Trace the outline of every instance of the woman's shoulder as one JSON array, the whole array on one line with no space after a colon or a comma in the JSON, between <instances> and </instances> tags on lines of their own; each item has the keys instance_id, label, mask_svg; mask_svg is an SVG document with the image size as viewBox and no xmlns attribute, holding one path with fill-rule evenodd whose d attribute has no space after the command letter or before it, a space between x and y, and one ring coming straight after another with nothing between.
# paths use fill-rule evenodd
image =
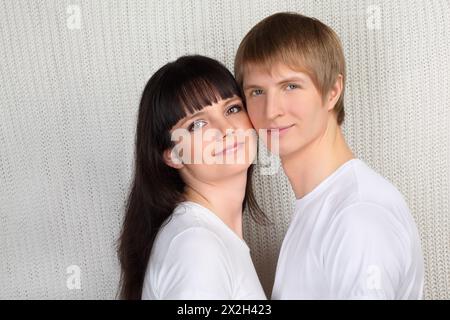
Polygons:
<instances>
[{"instance_id":1,"label":"woman's shoulder","mask_svg":"<svg viewBox=\"0 0 450 320\"><path fill-rule=\"evenodd\" d=\"M179 229L175 232L166 230L161 232L153 247L151 262L154 266L158 266L154 270L157 274L159 270L164 270L166 265L174 266L179 264L181 269L186 270L193 268L198 268L204 270L210 270L222 265L229 271L231 268L231 257L223 240L211 230L204 226L198 225L189 225Z\"/></svg>"},{"instance_id":2,"label":"woman's shoulder","mask_svg":"<svg viewBox=\"0 0 450 320\"><path fill-rule=\"evenodd\" d=\"M226 251L226 247L222 239L212 230L204 226L196 226L198 225L185 228L184 230L173 236L170 242L168 250L176 250L192 252L194 250L200 250L206 252L210 251L211 252Z\"/></svg>"},{"instance_id":3,"label":"woman's shoulder","mask_svg":"<svg viewBox=\"0 0 450 320\"><path fill-rule=\"evenodd\" d=\"M205 250L210 249L224 249L226 248L221 237L216 231L214 227L211 223L205 216L196 206L192 206L188 203L180 203L175 209L173 213L163 224L155 240L154 247L154 251L159 251L165 255L169 249L171 250L179 248L192 247Z\"/></svg>"},{"instance_id":4,"label":"woman's shoulder","mask_svg":"<svg viewBox=\"0 0 450 320\"><path fill-rule=\"evenodd\" d=\"M186 232L191 233L196 230L212 231L211 230L210 220L206 219L204 214L199 207L192 205L188 202L182 202L175 208L172 214L162 225L160 229L160 233L167 233L170 238L173 238Z\"/></svg>"},{"instance_id":5,"label":"woman's shoulder","mask_svg":"<svg viewBox=\"0 0 450 320\"><path fill-rule=\"evenodd\" d=\"M188 293L192 296L194 296L196 288L208 288L211 284L208 285L199 283L195 283L195 279L202 279L208 283L213 283L219 281L221 285L225 285L229 289L221 291L230 292L228 283L221 283L232 276L231 258L221 238L206 226L199 223L193 223L184 221L182 216L173 215L172 221L167 224L165 228L161 229L153 245L149 266L148 276L153 291L158 293L159 297L170 297L175 295ZM179 292L173 292L172 287L175 284L184 290L174 290Z\"/></svg>"}]
</instances>

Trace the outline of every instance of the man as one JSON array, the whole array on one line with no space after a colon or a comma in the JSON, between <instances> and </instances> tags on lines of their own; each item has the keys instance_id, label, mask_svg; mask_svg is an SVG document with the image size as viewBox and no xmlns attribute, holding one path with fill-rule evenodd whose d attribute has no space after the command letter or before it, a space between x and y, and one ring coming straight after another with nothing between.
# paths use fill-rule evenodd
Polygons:
<instances>
[{"instance_id":1,"label":"man","mask_svg":"<svg viewBox=\"0 0 450 320\"><path fill-rule=\"evenodd\" d=\"M340 40L333 30L318 20L293 13L277 13L263 20L251 29L240 44L235 61L235 75L244 91L248 113L256 130L267 129L267 135L262 137L269 149L275 149L270 143L272 135L279 135L279 154L283 169L289 180L296 197L295 211L280 252L272 295L272 299L421 299L423 288L423 259L418 232L413 219L402 196L394 186L354 156L346 142L340 126L344 120L345 60Z\"/></svg>"}]
</instances>

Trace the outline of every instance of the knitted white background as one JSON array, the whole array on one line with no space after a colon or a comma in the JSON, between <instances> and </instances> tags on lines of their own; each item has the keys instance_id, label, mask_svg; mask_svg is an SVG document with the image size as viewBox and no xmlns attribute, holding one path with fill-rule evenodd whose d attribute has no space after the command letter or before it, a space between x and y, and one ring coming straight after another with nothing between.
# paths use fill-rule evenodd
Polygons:
<instances>
[{"instance_id":1,"label":"knitted white background","mask_svg":"<svg viewBox=\"0 0 450 320\"><path fill-rule=\"evenodd\" d=\"M110 1L29 1L2 0L0 7L0 298L115 298L119 271L114 247L123 214L123 205L131 179L134 136L139 99L146 81L157 68L183 54L200 53L219 59L232 69L234 54L242 37L259 20L277 11L294 11L317 17L334 28L342 38L348 66L345 135L356 154L397 186L405 196L420 230L426 265L426 299L450 299L450 128L450 37L450 6L448 1L246 1ZM285 176L280 172L271 176L256 174L255 187L262 207L275 222L273 227L261 228L245 220L245 236L251 247L254 261L266 291L270 294L278 251L291 216L293 195ZM81 289L69 290L66 285L67 267L77 265L81 270ZM77 5L81 14L80 29L68 29L68 5Z\"/></svg>"}]
</instances>

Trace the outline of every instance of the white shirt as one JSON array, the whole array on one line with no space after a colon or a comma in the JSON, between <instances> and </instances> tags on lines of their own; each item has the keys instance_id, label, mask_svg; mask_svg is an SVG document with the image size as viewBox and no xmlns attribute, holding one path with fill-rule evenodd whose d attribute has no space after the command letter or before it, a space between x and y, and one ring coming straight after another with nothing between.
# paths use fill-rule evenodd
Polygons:
<instances>
[{"instance_id":1,"label":"white shirt","mask_svg":"<svg viewBox=\"0 0 450 320\"><path fill-rule=\"evenodd\" d=\"M424 275L423 259L418 231L406 204L398 190L390 183L371 169L359 159L352 159L344 164L307 195L296 201L294 214L281 248L272 295L272 299L422 299Z\"/></svg>"},{"instance_id":2,"label":"white shirt","mask_svg":"<svg viewBox=\"0 0 450 320\"><path fill-rule=\"evenodd\" d=\"M143 285L142 299L266 299L265 295L255 270L250 254L250 250L246 243L216 215L206 208L194 202L187 201L179 204L166 224L161 227L154 242Z\"/></svg>"}]
</instances>

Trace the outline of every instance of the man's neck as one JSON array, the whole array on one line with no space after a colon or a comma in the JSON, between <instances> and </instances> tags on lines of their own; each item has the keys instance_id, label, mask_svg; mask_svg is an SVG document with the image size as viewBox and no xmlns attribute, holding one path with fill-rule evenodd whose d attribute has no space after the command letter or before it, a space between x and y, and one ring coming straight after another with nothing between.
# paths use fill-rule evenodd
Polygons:
<instances>
[{"instance_id":1,"label":"man's neck","mask_svg":"<svg viewBox=\"0 0 450 320\"><path fill-rule=\"evenodd\" d=\"M323 135L300 150L287 156L281 158L282 165L285 173L289 180L294 192L296 199L300 199L312 191L323 181L334 172L342 165L354 157L346 142L341 130L339 126L331 124Z\"/></svg>"}]
</instances>

